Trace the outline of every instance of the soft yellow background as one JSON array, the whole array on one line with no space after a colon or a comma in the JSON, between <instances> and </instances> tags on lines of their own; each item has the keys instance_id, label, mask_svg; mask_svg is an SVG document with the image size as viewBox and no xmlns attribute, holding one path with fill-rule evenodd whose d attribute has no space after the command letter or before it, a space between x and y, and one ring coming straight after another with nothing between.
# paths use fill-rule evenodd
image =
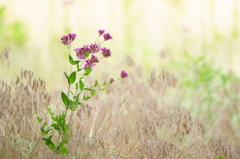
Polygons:
<instances>
[{"instance_id":1,"label":"soft yellow background","mask_svg":"<svg viewBox=\"0 0 240 159\"><path fill-rule=\"evenodd\" d=\"M19 67L23 67L31 70L40 77L46 79L49 87L57 87L64 81L63 71L69 71L69 66L67 60L67 49L61 44L60 39L62 35L66 35L69 32L75 33L79 36L73 44L72 50L83 45L93 43L97 38L98 34L97 29L104 29L113 36L113 40L107 42L102 45L111 48L113 55L110 59L103 61L99 66L107 71L114 76L118 76L115 70L108 69L116 66L121 69L127 69L122 61L128 56L132 57L134 61L142 65L145 71L148 72L154 68L170 70L174 62L181 62L184 50L193 56L197 56L203 54L216 62L217 66L226 71L230 70L239 75L240 74L239 67L240 53L239 45L240 41L239 36L239 22L240 0L100 0L5 0L1 0L0 6L6 6L6 22L10 23L17 20L23 23L27 37L27 41L23 47L14 47L14 45L7 43L3 45L11 48L10 55L10 68L1 65L0 74L2 79L10 80Z\"/></svg>"}]
</instances>

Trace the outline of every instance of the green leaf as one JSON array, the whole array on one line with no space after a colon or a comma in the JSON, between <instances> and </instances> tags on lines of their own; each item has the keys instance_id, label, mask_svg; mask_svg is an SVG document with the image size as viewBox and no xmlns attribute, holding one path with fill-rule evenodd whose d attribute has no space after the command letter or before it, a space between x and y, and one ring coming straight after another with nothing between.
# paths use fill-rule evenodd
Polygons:
<instances>
[{"instance_id":1,"label":"green leaf","mask_svg":"<svg viewBox=\"0 0 240 159\"><path fill-rule=\"evenodd\" d=\"M84 90L91 91L89 92L93 95L91 96L95 95L96 91L92 89L88 88L84 88L83 90Z\"/></svg>"},{"instance_id":2,"label":"green leaf","mask_svg":"<svg viewBox=\"0 0 240 159\"><path fill-rule=\"evenodd\" d=\"M87 96L83 96L83 100L86 101L90 99L92 97Z\"/></svg>"},{"instance_id":3,"label":"green leaf","mask_svg":"<svg viewBox=\"0 0 240 159\"><path fill-rule=\"evenodd\" d=\"M73 110L71 111L75 111L77 106L75 102L71 101L69 104L68 109Z\"/></svg>"},{"instance_id":4,"label":"green leaf","mask_svg":"<svg viewBox=\"0 0 240 159\"><path fill-rule=\"evenodd\" d=\"M63 91L61 94L62 100L65 106L68 106L69 100L65 93Z\"/></svg>"},{"instance_id":5,"label":"green leaf","mask_svg":"<svg viewBox=\"0 0 240 159\"><path fill-rule=\"evenodd\" d=\"M61 153L64 154L68 154L68 150L66 146L64 146L60 148Z\"/></svg>"},{"instance_id":6,"label":"green leaf","mask_svg":"<svg viewBox=\"0 0 240 159\"><path fill-rule=\"evenodd\" d=\"M75 89L78 90L78 83L75 84Z\"/></svg>"},{"instance_id":7,"label":"green leaf","mask_svg":"<svg viewBox=\"0 0 240 159\"><path fill-rule=\"evenodd\" d=\"M69 60L70 64L73 64L73 59L69 53Z\"/></svg>"},{"instance_id":8,"label":"green leaf","mask_svg":"<svg viewBox=\"0 0 240 159\"><path fill-rule=\"evenodd\" d=\"M55 145L50 139L46 138L42 138L43 141L45 141L45 143L51 150L55 150L56 146Z\"/></svg>"},{"instance_id":9,"label":"green leaf","mask_svg":"<svg viewBox=\"0 0 240 159\"><path fill-rule=\"evenodd\" d=\"M96 93L96 91L94 90L91 91L92 96L94 96Z\"/></svg>"},{"instance_id":10,"label":"green leaf","mask_svg":"<svg viewBox=\"0 0 240 159\"><path fill-rule=\"evenodd\" d=\"M80 93L78 93L75 98L77 102L78 100L79 102L79 99Z\"/></svg>"},{"instance_id":11,"label":"green leaf","mask_svg":"<svg viewBox=\"0 0 240 159\"><path fill-rule=\"evenodd\" d=\"M64 73L67 80L69 78L65 72Z\"/></svg>"},{"instance_id":12,"label":"green leaf","mask_svg":"<svg viewBox=\"0 0 240 159\"><path fill-rule=\"evenodd\" d=\"M92 69L91 67L87 67L86 69L85 67L85 73L83 75L87 76L91 73Z\"/></svg>"},{"instance_id":13,"label":"green leaf","mask_svg":"<svg viewBox=\"0 0 240 159\"><path fill-rule=\"evenodd\" d=\"M51 117L53 121L57 122L56 121L56 118L55 117Z\"/></svg>"},{"instance_id":14,"label":"green leaf","mask_svg":"<svg viewBox=\"0 0 240 159\"><path fill-rule=\"evenodd\" d=\"M45 130L44 127L45 126L40 126L40 128L41 132L45 135L47 135Z\"/></svg>"},{"instance_id":15,"label":"green leaf","mask_svg":"<svg viewBox=\"0 0 240 159\"><path fill-rule=\"evenodd\" d=\"M94 87L98 86L98 81L96 79L94 86Z\"/></svg>"},{"instance_id":16,"label":"green leaf","mask_svg":"<svg viewBox=\"0 0 240 159\"><path fill-rule=\"evenodd\" d=\"M51 135L47 138L50 140L52 140L53 135Z\"/></svg>"},{"instance_id":17,"label":"green leaf","mask_svg":"<svg viewBox=\"0 0 240 159\"><path fill-rule=\"evenodd\" d=\"M76 60L75 62L71 56L70 54L69 56L69 60L70 64L75 65L76 65L81 61Z\"/></svg>"},{"instance_id":18,"label":"green leaf","mask_svg":"<svg viewBox=\"0 0 240 159\"><path fill-rule=\"evenodd\" d=\"M74 93L72 91L68 91L73 95L74 97Z\"/></svg>"},{"instance_id":19,"label":"green leaf","mask_svg":"<svg viewBox=\"0 0 240 159\"><path fill-rule=\"evenodd\" d=\"M79 88L82 90L84 88L84 84L82 80L80 78L79 83Z\"/></svg>"},{"instance_id":20,"label":"green leaf","mask_svg":"<svg viewBox=\"0 0 240 159\"><path fill-rule=\"evenodd\" d=\"M41 122L42 120L42 118L41 118L38 116L37 115L38 122Z\"/></svg>"},{"instance_id":21,"label":"green leaf","mask_svg":"<svg viewBox=\"0 0 240 159\"><path fill-rule=\"evenodd\" d=\"M62 153L63 154L67 154L68 152L68 150L66 146L64 146L67 142L68 144L68 140L64 140L66 141L61 142L57 148L57 151Z\"/></svg>"},{"instance_id":22,"label":"green leaf","mask_svg":"<svg viewBox=\"0 0 240 159\"><path fill-rule=\"evenodd\" d=\"M77 107L75 106L70 109L73 111L75 111Z\"/></svg>"},{"instance_id":23,"label":"green leaf","mask_svg":"<svg viewBox=\"0 0 240 159\"><path fill-rule=\"evenodd\" d=\"M75 60L77 61L73 61L72 65L76 65L80 62L82 61Z\"/></svg>"},{"instance_id":24,"label":"green leaf","mask_svg":"<svg viewBox=\"0 0 240 159\"><path fill-rule=\"evenodd\" d=\"M45 135L46 135L53 129L44 130L46 129L44 129L47 123L45 122L43 126L40 126L40 128L41 132Z\"/></svg>"},{"instance_id":25,"label":"green leaf","mask_svg":"<svg viewBox=\"0 0 240 159\"><path fill-rule=\"evenodd\" d=\"M76 78L76 72L74 72L76 71L72 72L68 79L68 83L71 84L73 84L75 82Z\"/></svg>"},{"instance_id":26,"label":"green leaf","mask_svg":"<svg viewBox=\"0 0 240 159\"><path fill-rule=\"evenodd\" d=\"M93 91L93 89L87 88L83 88L83 90Z\"/></svg>"},{"instance_id":27,"label":"green leaf","mask_svg":"<svg viewBox=\"0 0 240 159\"><path fill-rule=\"evenodd\" d=\"M104 88L98 87L100 91L106 90Z\"/></svg>"},{"instance_id":28,"label":"green leaf","mask_svg":"<svg viewBox=\"0 0 240 159\"><path fill-rule=\"evenodd\" d=\"M49 111L49 114L52 116L55 114L51 111Z\"/></svg>"},{"instance_id":29,"label":"green leaf","mask_svg":"<svg viewBox=\"0 0 240 159\"><path fill-rule=\"evenodd\" d=\"M103 85L106 85L107 83L108 82L104 82Z\"/></svg>"},{"instance_id":30,"label":"green leaf","mask_svg":"<svg viewBox=\"0 0 240 159\"><path fill-rule=\"evenodd\" d=\"M59 130L59 126L55 123L50 126L53 127L55 130Z\"/></svg>"}]
</instances>

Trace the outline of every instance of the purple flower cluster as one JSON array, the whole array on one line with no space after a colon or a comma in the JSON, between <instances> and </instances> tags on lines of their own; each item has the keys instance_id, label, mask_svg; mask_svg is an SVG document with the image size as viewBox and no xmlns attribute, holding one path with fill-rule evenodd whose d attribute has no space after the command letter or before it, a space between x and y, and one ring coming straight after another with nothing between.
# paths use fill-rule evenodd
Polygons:
<instances>
[{"instance_id":1,"label":"purple flower cluster","mask_svg":"<svg viewBox=\"0 0 240 159\"><path fill-rule=\"evenodd\" d=\"M90 52L93 53L99 52L100 48L100 46L95 44L92 44L88 47L90 47Z\"/></svg>"},{"instance_id":2,"label":"purple flower cluster","mask_svg":"<svg viewBox=\"0 0 240 159\"><path fill-rule=\"evenodd\" d=\"M106 30L98 30L99 34L100 37L105 31Z\"/></svg>"},{"instance_id":3,"label":"purple flower cluster","mask_svg":"<svg viewBox=\"0 0 240 159\"><path fill-rule=\"evenodd\" d=\"M110 78L109 83L111 84L116 80L114 78Z\"/></svg>"},{"instance_id":4,"label":"purple flower cluster","mask_svg":"<svg viewBox=\"0 0 240 159\"><path fill-rule=\"evenodd\" d=\"M90 67L94 67L96 64L97 63L99 62L98 58L96 56L92 55L93 56L89 59L85 61L84 69L85 68Z\"/></svg>"},{"instance_id":5,"label":"purple flower cluster","mask_svg":"<svg viewBox=\"0 0 240 159\"><path fill-rule=\"evenodd\" d=\"M113 39L112 38L112 37L109 33L105 33L103 36L105 41Z\"/></svg>"},{"instance_id":6,"label":"purple flower cluster","mask_svg":"<svg viewBox=\"0 0 240 159\"><path fill-rule=\"evenodd\" d=\"M129 76L128 75L125 71L121 71L121 78L125 78Z\"/></svg>"},{"instance_id":7,"label":"purple flower cluster","mask_svg":"<svg viewBox=\"0 0 240 159\"><path fill-rule=\"evenodd\" d=\"M69 33L68 35L64 36L62 36L61 41L64 45L69 46L71 45L72 41L74 41L77 36L77 35L73 33Z\"/></svg>"},{"instance_id":8,"label":"purple flower cluster","mask_svg":"<svg viewBox=\"0 0 240 159\"><path fill-rule=\"evenodd\" d=\"M99 34L99 36L103 35L104 41L110 40L113 39L111 35L108 33L102 34L106 31L104 30L98 30Z\"/></svg>"},{"instance_id":9,"label":"purple flower cluster","mask_svg":"<svg viewBox=\"0 0 240 159\"><path fill-rule=\"evenodd\" d=\"M99 62L99 58L92 54L100 52L101 52L102 56L105 58L111 57L112 52L108 49L105 47L101 48L100 45L102 42L97 44L84 45L80 48L75 48L74 50L76 53L77 58L85 61L84 68L93 67ZM62 36L61 41L61 42L69 48L70 47L72 42L74 41L77 36L77 35L73 33L69 33L68 35L64 36ZM103 42L105 41L113 39L111 35L109 33L105 33L105 30L98 30L99 36L103 36L104 40ZM121 75L120 76L121 78L125 78L129 76L128 75L125 71L121 71ZM110 78L109 82L110 84L114 82L115 80L114 78ZM88 58L91 53L92 55L91 58Z\"/></svg>"},{"instance_id":10,"label":"purple flower cluster","mask_svg":"<svg viewBox=\"0 0 240 159\"><path fill-rule=\"evenodd\" d=\"M86 56L88 52L91 52L89 46L87 45L83 45L83 47L74 49L75 53L76 51L76 57L77 55L78 59L86 59Z\"/></svg>"},{"instance_id":11,"label":"purple flower cluster","mask_svg":"<svg viewBox=\"0 0 240 159\"><path fill-rule=\"evenodd\" d=\"M101 48L102 54L105 58L106 58L110 57L112 52L111 53L110 49L108 49L105 47L103 48Z\"/></svg>"}]
</instances>

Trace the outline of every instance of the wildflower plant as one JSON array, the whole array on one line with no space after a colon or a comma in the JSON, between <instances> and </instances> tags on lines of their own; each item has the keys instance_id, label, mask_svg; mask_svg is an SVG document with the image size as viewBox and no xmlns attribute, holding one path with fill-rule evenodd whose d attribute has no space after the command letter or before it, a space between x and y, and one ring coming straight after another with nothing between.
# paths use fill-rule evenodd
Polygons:
<instances>
[{"instance_id":1,"label":"wildflower plant","mask_svg":"<svg viewBox=\"0 0 240 159\"><path fill-rule=\"evenodd\" d=\"M107 58L112 56L112 52L108 48L104 47L104 48L100 47L100 44L108 40L112 39L111 35L103 30L98 30L99 36L97 40L94 44L84 45L80 48L75 48L74 51L78 60L73 60L75 59L71 56L71 52L70 50L72 42L76 39L77 35L73 33L69 33L69 34L61 38L61 42L67 47L69 53L68 59L71 66L70 68L70 72L68 75L65 71L64 74L68 83L68 88L67 93L61 92L61 97L62 101L65 106L65 111L57 115L51 110L51 107L47 107L47 111L48 111L51 117L51 123L45 122L40 128L43 135L42 139L45 143L47 147L57 153L68 154L68 150L67 145L73 136L71 133L72 119L73 113L77 108L77 107L81 106L83 102L88 100L98 92L104 90L103 86L110 84L116 81L112 77L108 82L104 82L100 85L97 80L96 80L93 86L89 87L86 87L86 81L88 76L92 73L92 69L99 63L101 58ZM119 78L120 79L128 77L128 75L125 71L121 71ZM103 36L103 41L98 43L99 37ZM100 54L103 56L99 59L96 54ZM39 123L43 119L37 116ZM71 111L69 118L67 118L68 114L68 111ZM73 66L77 67L73 72Z\"/></svg>"}]
</instances>

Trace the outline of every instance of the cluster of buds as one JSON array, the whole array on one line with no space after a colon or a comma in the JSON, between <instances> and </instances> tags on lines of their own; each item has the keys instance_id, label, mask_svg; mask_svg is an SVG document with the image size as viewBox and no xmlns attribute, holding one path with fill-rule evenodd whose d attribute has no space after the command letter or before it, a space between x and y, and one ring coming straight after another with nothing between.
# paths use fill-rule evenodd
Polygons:
<instances>
[{"instance_id":1,"label":"cluster of buds","mask_svg":"<svg viewBox=\"0 0 240 159\"><path fill-rule=\"evenodd\" d=\"M73 41L74 41L77 36L77 35L73 33L69 33L68 35L64 36L62 36L61 41L64 45L69 46L70 46Z\"/></svg>"},{"instance_id":2,"label":"cluster of buds","mask_svg":"<svg viewBox=\"0 0 240 159\"><path fill-rule=\"evenodd\" d=\"M99 61L98 56L97 58L94 54L99 52L102 56L102 58L107 58L112 56L112 54L111 50L105 47L101 48L100 45L102 42L107 41L113 39L111 35L109 33L105 33L105 30L98 30L99 36L100 37L102 36L104 40L98 44L97 43L88 45L84 45L80 48L75 48L74 50L76 53L77 58L85 61L85 63L83 67L86 68L91 67L91 68L95 66ZM64 36L61 38L61 42L69 48L70 48L72 42L74 41L77 36L77 35L73 33L69 33L68 35ZM123 78L129 77L128 76L128 75L125 71L121 71L120 77ZM114 78L110 78L109 82L110 84L114 82L115 80ZM91 58L88 58L91 53Z\"/></svg>"}]
</instances>

